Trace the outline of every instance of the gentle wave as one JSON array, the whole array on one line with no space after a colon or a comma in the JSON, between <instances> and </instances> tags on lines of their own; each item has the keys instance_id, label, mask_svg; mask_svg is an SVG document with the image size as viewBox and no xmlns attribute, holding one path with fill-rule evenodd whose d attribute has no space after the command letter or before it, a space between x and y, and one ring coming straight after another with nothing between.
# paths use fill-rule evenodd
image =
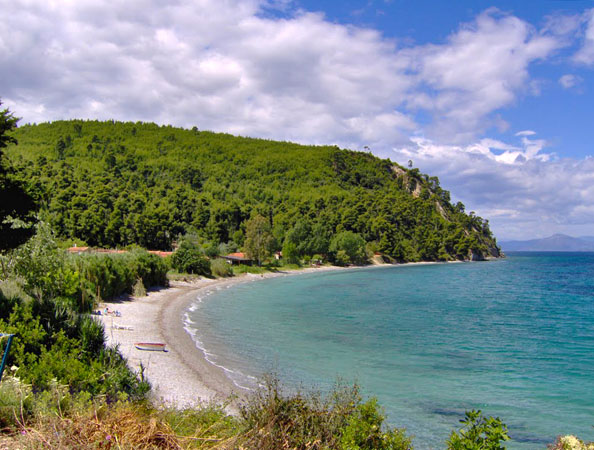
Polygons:
<instances>
[{"instance_id":1,"label":"gentle wave","mask_svg":"<svg viewBox=\"0 0 594 450\"><path fill-rule=\"evenodd\" d=\"M532 449L536 443L552 442L558 433L572 433L593 441L592 420L594 416L594 361L591 357L594 347L594 255L510 255L509 259L491 262L448 265L425 265L306 274L298 277L273 278L260 283L241 284L219 291L187 316L197 324L190 326L211 354L207 358L246 385L254 374L269 372L273 366L285 385L331 388L337 377L360 382L367 395L377 395L393 425L406 427L415 437L416 448L443 448L447 436L467 409L479 408L489 415L498 415L507 423L514 441L509 444L510 449Z\"/></svg>"},{"instance_id":2,"label":"gentle wave","mask_svg":"<svg viewBox=\"0 0 594 450\"><path fill-rule=\"evenodd\" d=\"M209 296L215 291L220 291L224 288L217 286L206 291L200 296L196 297L187 310L183 317L183 329L190 335L196 346L202 353L206 361L216 367L222 370L225 374L238 388L250 391L254 390L258 386L256 377L244 373L240 370L235 368L231 368L220 362L221 357L206 347L200 337L198 322L191 319L190 315L199 309L205 298ZM227 288L231 287L231 284L224 287Z\"/></svg>"}]
</instances>

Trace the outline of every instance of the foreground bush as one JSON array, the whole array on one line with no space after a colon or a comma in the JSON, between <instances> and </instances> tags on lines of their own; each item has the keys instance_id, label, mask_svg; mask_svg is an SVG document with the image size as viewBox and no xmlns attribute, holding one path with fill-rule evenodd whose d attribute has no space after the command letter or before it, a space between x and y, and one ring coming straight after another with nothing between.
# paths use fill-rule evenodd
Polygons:
<instances>
[{"instance_id":1,"label":"foreground bush","mask_svg":"<svg viewBox=\"0 0 594 450\"><path fill-rule=\"evenodd\" d=\"M551 450L594 450L594 442L587 443L572 435L565 436L561 436L557 438L556 442L548 447Z\"/></svg>"},{"instance_id":2,"label":"foreground bush","mask_svg":"<svg viewBox=\"0 0 594 450\"><path fill-rule=\"evenodd\" d=\"M63 314L58 310L50 310L43 312L36 310L36 302L15 305L6 319L0 318L0 330L16 335L7 362L7 367L17 366L19 379L30 385L36 392L49 389L56 382L67 387L71 393L86 392L91 396L103 395L110 401L122 398L141 399L150 387L128 368L125 360L116 349L106 348L103 326L89 317L73 315L67 312Z\"/></svg>"},{"instance_id":3,"label":"foreground bush","mask_svg":"<svg viewBox=\"0 0 594 450\"><path fill-rule=\"evenodd\" d=\"M403 429L384 427L384 416L375 399L363 403L357 385L350 388L339 387L328 397L301 394L283 395L280 391L278 384L275 380L269 380L264 388L258 391L241 409L241 418L246 428L240 439L243 448L272 449L286 448L305 449L383 450L412 449L411 438L406 436Z\"/></svg>"},{"instance_id":4,"label":"foreground bush","mask_svg":"<svg viewBox=\"0 0 594 450\"><path fill-rule=\"evenodd\" d=\"M33 394L30 387L10 378L10 383L0 387L0 399L8 406L0 411L0 424L12 430L11 447L72 449L89 448L143 448L177 449L181 448L258 449L297 449L390 450L411 449L411 439L401 430L383 427L384 418L375 400L362 402L357 387L339 388L326 398L314 395L282 395L276 382L270 382L243 405L239 417L229 416L222 406L206 405L193 409L178 410L169 408L157 409L145 402L118 401L111 404L79 394L74 396L63 386L54 384L43 393Z\"/></svg>"},{"instance_id":5,"label":"foreground bush","mask_svg":"<svg viewBox=\"0 0 594 450\"><path fill-rule=\"evenodd\" d=\"M506 448L501 443L510 439L507 432L507 427L499 418L487 417L483 416L480 410L473 410L466 413L466 417L460 421L464 426L461 430L452 432L447 443L449 450L502 450Z\"/></svg>"},{"instance_id":6,"label":"foreground bush","mask_svg":"<svg viewBox=\"0 0 594 450\"><path fill-rule=\"evenodd\" d=\"M349 387L339 386L328 396L298 393L290 395L283 394L274 380L269 381L240 407L240 416L229 416L222 405L208 404L189 409L156 408L145 401L127 401L122 399L107 403L104 397L93 398L86 393L72 394L67 386L54 382L44 391L35 393L31 386L8 374L0 386L0 448L34 448L77 449L89 448L180 449L232 449L393 450L412 449L412 439L401 429L385 427L383 414L375 399L362 401L357 386ZM452 433L444 448L472 450L505 449L504 442L508 439L506 428L499 420L484 416L478 411L470 411L462 421L465 427ZM584 442L574 436L563 436L547 447L552 450L593 450L594 444Z\"/></svg>"}]
</instances>

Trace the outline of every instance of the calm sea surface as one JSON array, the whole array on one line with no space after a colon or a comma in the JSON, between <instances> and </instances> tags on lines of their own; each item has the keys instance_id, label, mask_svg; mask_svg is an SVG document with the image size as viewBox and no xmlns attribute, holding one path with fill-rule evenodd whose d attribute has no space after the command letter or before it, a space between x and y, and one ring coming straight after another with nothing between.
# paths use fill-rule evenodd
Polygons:
<instances>
[{"instance_id":1,"label":"calm sea surface","mask_svg":"<svg viewBox=\"0 0 594 450\"><path fill-rule=\"evenodd\" d=\"M389 424L406 427L417 449L443 448L450 431L458 426L465 410L480 409L486 414L500 417L508 426L513 440L507 447L515 449L545 448L559 434L576 434L582 438L594 441L594 253L511 253L507 259L489 262L373 268L297 275L244 283L215 292L197 301L188 314L187 326L212 362L226 368L229 376L240 385L252 386L263 372L275 372L288 388L311 387L326 392L339 378L360 383L366 396L376 396L386 411Z\"/></svg>"}]
</instances>

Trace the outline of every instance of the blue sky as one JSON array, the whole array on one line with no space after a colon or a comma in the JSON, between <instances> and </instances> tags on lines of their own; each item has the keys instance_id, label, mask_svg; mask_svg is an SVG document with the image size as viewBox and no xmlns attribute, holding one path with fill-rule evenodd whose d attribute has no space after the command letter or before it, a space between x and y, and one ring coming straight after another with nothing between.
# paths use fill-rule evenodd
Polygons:
<instances>
[{"instance_id":1,"label":"blue sky","mask_svg":"<svg viewBox=\"0 0 594 450\"><path fill-rule=\"evenodd\" d=\"M536 27L544 27L551 16L574 16L594 7L593 0L494 1L470 0L447 1L431 0L408 1L404 0L369 0L323 1L300 0L291 4L290 12L300 9L323 12L329 21L380 30L385 37L401 41L406 45L426 44L443 42L464 23L472 22L479 14L491 8L497 8L503 12L519 17ZM567 64L572 55L579 47L578 39L546 63L537 64L530 68L532 76L543 83L539 96L528 96L501 110L502 117L516 127L515 132L525 129L539 130L539 135L551 144L550 150L568 156L583 157L593 154L592 133L587 130L592 127L592 114L594 110L594 78L591 67ZM569 72L580 78L579 85L570 90L565 89L556 81ZM515 131L511 128L504 133L495 129L489 130L489 135L504 139L511 139Z\"/></svg>"},{"instance_id":2,"label":"blue sky","mask_svg":"<svg viewBox=\"0 0 594 450\"><path fill-rule=\"evenodd\" d=\"M335 1L289 0L133 0L125 1L87 0L70 1L0 0L4 18L0 23L0 99L27 123L72 118L138 120L312 144L334 144L359 151L369 147L373 153L404 165L410 158L421 171L440 177L441 184L473 211L489 220L498 239L529 239L561 232L576 236L594 234L594 161L592 113L594 102L594 2L578 0L501 1L357 0Z\"/></svg>"}]
</instances>

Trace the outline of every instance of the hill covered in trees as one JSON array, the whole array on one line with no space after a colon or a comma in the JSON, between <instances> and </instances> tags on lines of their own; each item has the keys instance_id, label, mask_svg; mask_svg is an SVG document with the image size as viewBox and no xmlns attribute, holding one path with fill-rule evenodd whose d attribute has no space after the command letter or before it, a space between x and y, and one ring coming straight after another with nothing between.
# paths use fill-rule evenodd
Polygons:
<instances>
[{"instance_id":1,"label":"hill covered in trees","mask_svg":"<svg viewBox=\"0 0 594 450\"><path fill-rule=\"evenodd\" d=\"M299 256L331 253L332 238L346 232L359 235L367 244L367 251L379 252L397 261L477 259L500 254L486 220L465 211L462 204L451 205L449 192L440 187L439 180L366 153L343 150L333 146L308 146L241 137L139 122L131 123L72 120L21 126L11 135L19 142L5 149L12 163L32 189L53 228L64 238L74 238L93 246L120 247L136 244L147 248L169 250L182 235L193 232L215 247L224 242L239 248L245 245L247 220L256 216L266 218L272 234L271 250L280 249L289 242Z\"/></svg>"}]
</instances>

